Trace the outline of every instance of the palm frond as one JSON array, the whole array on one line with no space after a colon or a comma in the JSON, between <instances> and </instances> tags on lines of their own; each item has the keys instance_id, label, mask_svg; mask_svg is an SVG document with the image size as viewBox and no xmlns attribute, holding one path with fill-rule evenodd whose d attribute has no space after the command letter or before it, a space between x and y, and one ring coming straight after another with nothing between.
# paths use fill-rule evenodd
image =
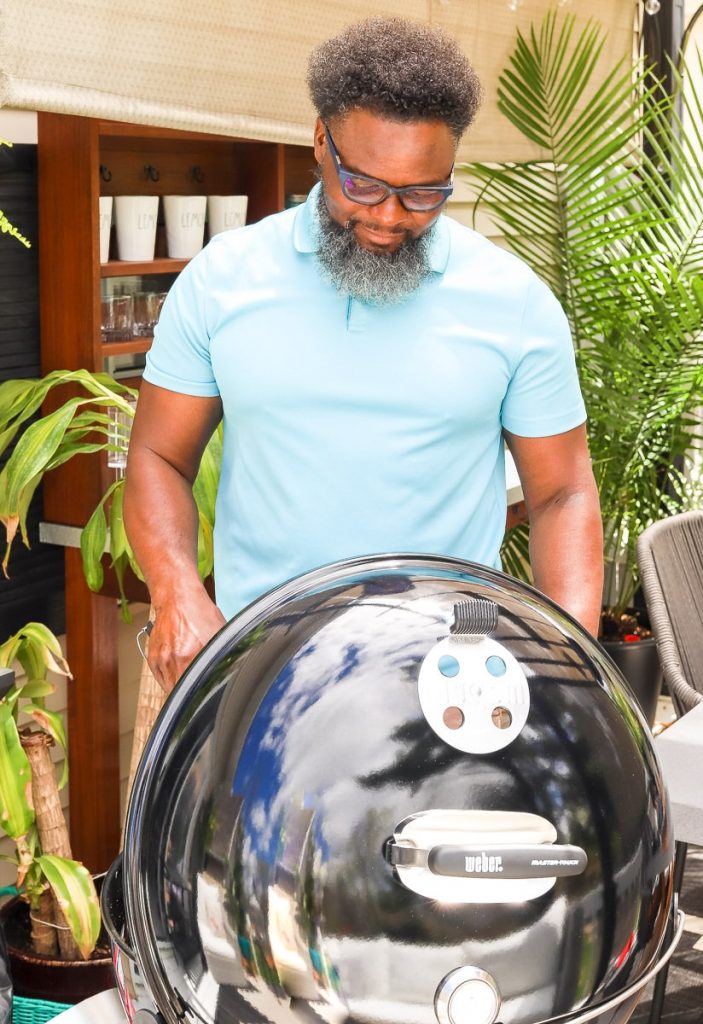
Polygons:
<instances>
[{"instance_id":1,"label":"palm frond","mask_svg":"<svg viewBox=\"0 0 703 1024\"><path fill-rule=\"evenodd\" d=\"M636 583L635 545L639 532L662 515L685 506L691 495L682 475L702 441L697 411L703 404L703 125L703 99L683 88L688 68L673 69L677 95L666 96L647 69L625 59L596 77L605 35L591 20L577 32L574 15L561 18L553 11L525 36L519 32L513 53L499 81L499 108L521 133L542 149L542 159L519 163L463 165L462 170L477 188L476 210L486 212L511 246L555 291L571 324L581 384L589 415L589 443L600 496L606 536L606 563L617 570L616 601L627 603ZM520 570L527 548L526 534L511 532L506 539L504 561L508 571Z\"/></svg>"}]
</instances>

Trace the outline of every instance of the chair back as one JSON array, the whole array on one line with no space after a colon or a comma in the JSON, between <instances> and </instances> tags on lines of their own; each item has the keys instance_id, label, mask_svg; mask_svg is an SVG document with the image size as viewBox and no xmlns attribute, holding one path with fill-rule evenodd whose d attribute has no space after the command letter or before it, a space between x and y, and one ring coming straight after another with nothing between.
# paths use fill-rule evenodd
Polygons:
<instances>
[{"instance_id":1,"label":"chair back","mask_svg":"<svg viewBox=\"0 0 703 1024\"><path fill-rule=\"evenodd\" d=\"M682 714L703 701L703 509L677 514L654 524L643 532L636 543L641 585L658 648L664 674L678 715Z\"/></svg>"}]
</instances>

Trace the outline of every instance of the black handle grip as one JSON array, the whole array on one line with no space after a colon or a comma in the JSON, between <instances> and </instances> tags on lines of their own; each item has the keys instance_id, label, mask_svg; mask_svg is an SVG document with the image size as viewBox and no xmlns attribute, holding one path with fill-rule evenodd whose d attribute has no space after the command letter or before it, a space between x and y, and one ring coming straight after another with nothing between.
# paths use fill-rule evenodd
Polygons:
<instances>
[{"instance_id":1,"label":"black handle grip","mask_svg":"<svg viewBox=\"0 0 703 1024\"><path fill-rule=\"evenodd\" d=\"M485 878L518 879L563 877L582 874L587 865L587 855L580 847L568 845L537 844L521 846L483 847L435 846L427 853L428 870L437 875L466 878Z\"/></svg>"},{"instance_id":2,"label":"black handle grip","mask_svg":"<svg viewBox=\"0 0 703 1024\"><path fill-rule=\"evenodd\" d=\"M123 934L125 926L123 893L122 884L122 852L116 858L106 873L103 882L100 895L100 906L102 919L111 941L132 961L136 963L136 957L134 952L124 939Z\"/></svg>"}]
</instances>

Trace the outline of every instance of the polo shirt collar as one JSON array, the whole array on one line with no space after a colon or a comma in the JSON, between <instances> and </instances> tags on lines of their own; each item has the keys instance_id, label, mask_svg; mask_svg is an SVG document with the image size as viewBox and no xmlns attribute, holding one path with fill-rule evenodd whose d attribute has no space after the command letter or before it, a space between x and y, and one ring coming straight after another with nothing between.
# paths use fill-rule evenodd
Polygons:
<instances>
[{"instance_id":1,"label":"polo shirt collar","mask_svg":"<svg viewBox=\"0 0 703 1024\"><path fill-rule=\"evenodd\" d=\"M311 190L305 203L300 205L296 210L293 231L293 243L296 250L301 253L314 253L317 249L317 236L319 220L317 205L321 186L319 181ZM449 260L450 246L449 229L444 215L441 215L436 222L430 248L429 258L431 270L440 274L445 271Z\"/></svg>"}]
</instances>

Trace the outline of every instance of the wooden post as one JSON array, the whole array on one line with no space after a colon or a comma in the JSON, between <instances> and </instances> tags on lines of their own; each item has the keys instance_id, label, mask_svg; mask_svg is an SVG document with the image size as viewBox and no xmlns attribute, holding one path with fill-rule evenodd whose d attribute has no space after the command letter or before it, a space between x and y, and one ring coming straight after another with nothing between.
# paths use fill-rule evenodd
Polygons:
<instances>
[{"instance_id":1,"label":"wooden post","mask_svg":"<svg viewBox=\"0 0 703 1024\"><path fill-rule=\"evenodd\" d=\"M93 873L105 871L119 851L120 837L118 674L118 613L115 598L93 594L87 587L82 570L80 551L67 547L65 554L67 659L73 675L68 685L68 718L70 833L74 857L84 863Z\"/></svg>"}]
</instances>

